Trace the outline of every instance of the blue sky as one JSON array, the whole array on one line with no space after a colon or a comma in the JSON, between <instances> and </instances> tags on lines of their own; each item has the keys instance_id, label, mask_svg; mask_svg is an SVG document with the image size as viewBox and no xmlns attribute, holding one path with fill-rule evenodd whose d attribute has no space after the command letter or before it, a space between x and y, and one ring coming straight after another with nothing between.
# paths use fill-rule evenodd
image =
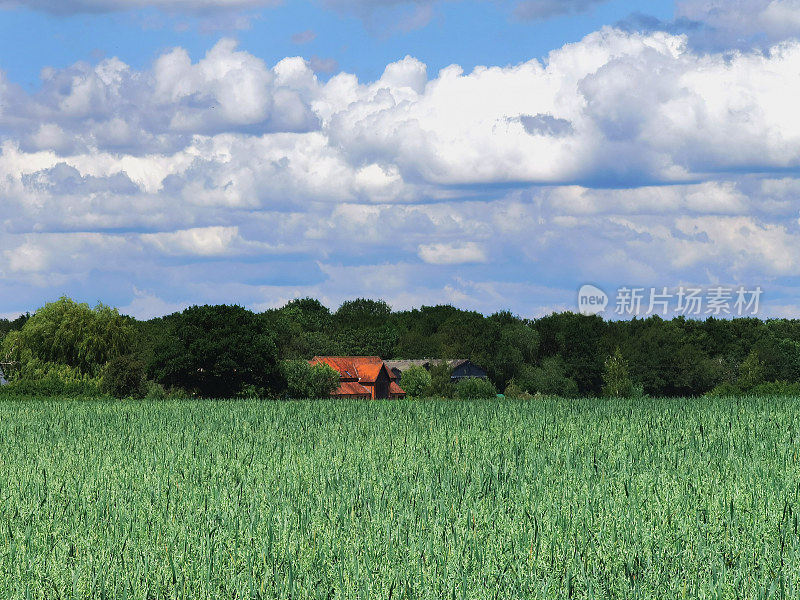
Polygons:
<instances>
[{"instance_id":1,"label":"blue sky","mask_svg":"<svg viewBox=\"0 0 800 600\"><path fill-rule=\"evenodd\" d=\"M800 315L799 125L794 106L800 90L800 0L695 0L635 2L630 0L434 0L366 2L362 0L0 0L0 314L13 315L65 294L93 303L101 300L143 318L197 303L236 302L259 310L312 294L332 306L356 296L382 297L398 308L445 302L488 313L504 308L530 317L575 307L578 287L591 282L610 292L620 287L763 286L763 315Z\"/></svg>"},{"instance_id":2,"label":"blue sky","mask_svg":"<svg viewBox=\"0 0 800 600\"><path fill-rule=\"evenodd\" d=\"M178 45L186 49L197 60L221 37L236 37L243 48L272 64L289 55L315 56L335 60L339 68L368 80L379 77L387 64L411 54L428 65L432 72L456 62L468 70L477 65L507 65L545 56L550 51L607 25L622 21L634 13L643 13L665 21L673 18L673 1L655 0L645 3L628 0L601 2L577 13L530 20L514 17L514 3L498 1L466 1L435 4L426 25L407 30L401 20L412 19L417 9L412 5L366 12L301 0L285 2L259 11L253 9L224 13L159 11L154 8L105 12L76 12L64 15L23 7L0 12L0 66L12 80L31 88L38 87L42 67L64 68L78 61L96 62L99 57L115 56L138 69L144 68L163 51Z\"/></svg>"}]
</instances>

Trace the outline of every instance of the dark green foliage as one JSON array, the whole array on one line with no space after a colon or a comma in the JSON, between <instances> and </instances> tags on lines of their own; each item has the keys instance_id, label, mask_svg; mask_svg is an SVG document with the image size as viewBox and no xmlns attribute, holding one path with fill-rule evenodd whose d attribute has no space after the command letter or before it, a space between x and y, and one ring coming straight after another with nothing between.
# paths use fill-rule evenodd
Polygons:
<instances>
[{"instance_id":1,"label":"dark green foliage","mask_svg":"<svg viewBox=\"0 0 800 600\"><path fill-rule=\"evenodd\" d=\"M241 307L218 305L192 307L163 319L159 338L155 344L148 372L153 379L167 388L179 388L201 397L218 398L234 397L252 388L259 397L278 395L284 388L279 372L277 358L278 352L266 320Z\"/></svg>"},{"instance_id":2,"label":"dark green foliage","mask_svg":"<svg viewBox=\"0 0 800 600\"><path fill-rule=\"evenodd\" d=\"M147 394L148 388L144 364L137 357L130 355L126 355L113 358L105 367L102 376L101 390L106 394L118 398L141 398Z\"/></svg>"},{"instance_id":3,"label":"dark green foliage","mask_svg":"<svg viewBox=\"0 0 800 600\"><path fill-rule=\"evenodd\" d=\"M791 383L783 381L777 381L768 383L762 383L755 386L749 391L749 395L760 397L789 397L800 398L800 383L797 382Z\"/></svg>"},{"instance_id":4,"label":"dark green foliage","mask_svg":"<svg viewBox=\"0 0 800 600\"><path fill-rule=\"evenodd\" d=\"M342 304L334 315L334 319L341 327L352 329L364 327L365 328L375 328L383 326L392 313L391 309L386 302L360 298L352 301L347 301Z\"/></svg>"},{"instance_id":5,"label":"dark green foliage","mask_svg":"<svg viewBox=\"0 0 800 600\"><path fill-rule=\"evenodd\" d=\"M606 359L619 347L636 395L643 393L655 397L700 396L719 389L748 391L766 382L800 382L800 320L713 319L702 321L680 318L666 321L658 317L607 322L599 317L564 312L529 321L505 311L488 316L446 305L394 312L381 300L359 299L346 302L333 313L316 299L303 298L258 315L239 307L202 307L145 322L131 320L102 305L94 309L63 299L44 308L28 320L24 316L12 322L0 321L0 335L6 332L0 359L10 380L20 376L22 369L41 373L47 364L65 365L95 380L114 356L132 353L147 366L148 376L172 391L192 395L285 396L285 385L277 367L277 360L308 360L316 355L376 355L382 358L467 359L485 369L496 388L504 391L512 381L524 392L572 397L602 395ZM447 373L433 374L429 393L450 398L456 393Z\"/></svg>"},{"instance_id":6,"label":"dark green foliage","mask_svg":"<svg viewBox=\"0 0 800 600\"><path fill-rule=\"evenodd\" d=\"M30 317L30 313L25 313L12 320L4 318L0 319L0 341L9 333L12 331L17 331L21 329Z\"/></svg>"},{"instance_id":7,"label":"dark green foliage","mask_svg":"<svg viewBox=\"0 0 800 600\"><path fill-rule=\"evenodd\" d=\"M281 361L280 369L287 386L286 392L287 398L298 399L308 399L329 398L331 394L339 385L339 373L325 364L310 365L308 361L298 360Z\"/></svg>"},{"instance_id":8,"label":"dark green foliage","mask_svg":"<svg viewBox=\"0 0 800 600\"><path fill-rule=\"evenodd\" d=\"M417 398L428 394L430 389L432 380L430 372L422 366L412 366L402 373L400 385L409 397L413 397Z\"/></svg>"},{"instance_id":9,"label":"dark green foliage","mask_svg":"<svg viewBox=\"0 0 800 600\"><path fill-rule=\"evenodd\" d=\"M559 368L563 368L563 385L572 390L573 384L577 387L575 394L598 395L601 390L601 381L605 358L611 351L609 336L609 324L597 316L585 316L569 312L547 316L536 321L535 326L540 335L540 343L539 358L560 357ZM551 373L556 369L550 368Z\"/></svg>"},{"instance_id":10,"label":"dark green foliage","mask_svg":"<svg viewBox=\"0 0 800 600\"><path fill-rule=\"evenodd\" d=\"M680 319L665 321L657 316L642 320L638 319L629 322L609 323L618 341L615 346L620 347L627 360L631 379L640 384L647 394L655 396L680 396L701 393L713 387L722 380L721 363L713 361L709 354L718 350L710 340L707 332L703 330L702 323ZM719 329L713 320L710 324L713 331ZM608 349L609 355L613 347Z\"/></svg>"},{"instance_id":11,"label":"dark green foliage","mask_svg":"<svg viewBox=\"0 0 800 600\"><path fill-rule=\"evenodd\" d=\"M390 323L391 309L385 302L366 299L356 299L356 300L344 302L332 317L336 333L334 337L339 347L347 350L344 354L356 356L379 356L385 358L392 358L397 342L397 333Z\"/></svg>"},{"instance_id":12,"label":"dark green foliage","mask_svg":"<svg viewBox=\"0 0 800 600\"><path fill-rule=\"evenodd\" d=\"M734 383L728 381L719 384L705 394L708 397L715 397L719 398L726 397L737 397L743 395L742 390Z\"/></svg>"},{"instance_id":13,"label":"dark green foliage","mask_svg":"<svg viewBox=\"0 0 800 600\"><path fill-rule=\"evenodd\" d=\"M488 320L488 327L492 341L491 350L484 357L484 366L492 380L497 382L500 387L504 388L507 383L520 375L526 366L535 363L539 347L539 335L537 331L508 312L502 312L491 316Z\"/></svg>"},{"instance_id":14,"label":"dark green foliage","mask_svg":"<svg viewBox=\"0 0 800 600\"><path fill-rule=\"evenodd\" d=\"M493 384L488 379L474 378L466 378L459 380L455 387L455 396L459 399L487 399L496 398L497 391Z\"/></svg>"},{"instance_id":15,"label":"dark green foliage","mask_svg":"<svg viewBox=\"0 0 800 600\"><path fill-rule=\"evenodd\" d=\"M271 310L260 315L266 326L273 334L281 359L309 359L316 355L336 355L341 354L339 346L331 334L333 330L333 322L331 312L317 300L309 298L292 300L281 309Z\"/></svg>"}]
</instances>

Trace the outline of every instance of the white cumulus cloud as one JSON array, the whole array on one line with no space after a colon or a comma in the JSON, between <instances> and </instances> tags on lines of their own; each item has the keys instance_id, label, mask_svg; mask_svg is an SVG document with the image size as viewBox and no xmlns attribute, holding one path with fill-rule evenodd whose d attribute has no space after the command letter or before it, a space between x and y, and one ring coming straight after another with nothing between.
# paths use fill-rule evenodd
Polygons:
<instances>
[{"instance_id":1,"label":"white cumulus cloud","mask_svg":"<svg viewBox=\"0 0 800 600\"><path fill-rule=\"evenodd\" d=\"M766 50L720 54L695 52L684 36L605 29L555 51L544 60L464 70L454 65L435 73L413 56L387 65L381 77L365 82L346 72L321 81L309 61L291 56L272 64L224 39L194 62L183 48L169 49L142 70L114 58L44 71L41 87L30 92L0 75L0 272L8 299L40 298L43 289L61 293L93 280L93 301L108 289L128 289L126 302L137 314L194 301L241 301L256 306L308 293L335 301L347 295L384 295L401 303L452 301L475 307L530 306L531 281L552 304L571 297L580 283L650 284L792 278L800 275L796 252L800 239L796 198L800 187L800 127L794 104L800 93L800 42L787 40ZM2 300L0 312L30 309Z\"/></svg>"},{"instance_id":2,"label":"white cumulus cloud","mask_svg":"<svg viewBox=\"0 0 800 600\"><path fill-rule=\"evenodd\" d=\"M421 259L427 263L441 265L451 265L467 263L486 262L487 258L485 251L481 246L473 242L466 242L464 243L446 243L424 244L419 246L419 254Z\"/></svg>"},{"instance_id":3,"label":"white cumulus cloud","mask_svg":"<svg viewBox=\"0 0 800 600\"><path fill-rule=\"evenodd\" d=\"M797 36L800 32L800 0L678 0L676 4L676 18L701 23L705 28L698 34L705 37L705 42L713 46L750 48L754 46L764 46Z\"/></svg>"}]
</instances>

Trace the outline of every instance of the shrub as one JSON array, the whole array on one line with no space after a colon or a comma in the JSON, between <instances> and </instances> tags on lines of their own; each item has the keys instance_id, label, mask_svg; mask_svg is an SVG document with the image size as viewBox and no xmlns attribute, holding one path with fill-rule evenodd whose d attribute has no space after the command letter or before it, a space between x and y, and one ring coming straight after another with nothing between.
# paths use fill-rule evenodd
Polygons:
<instances>
[{"instance_id":1,"label":"shrub","mask_svg":"<svg viewBox=\"0 0 800 600\"><path fill-rule=\"evenodd\" d=\"M162 400L168 397L168 394L164 387L156 382L151 381L147 380L145 384L145 398L149 400Z\"/></svg>"},{"instance_id":2,"label":"shrub","mask_svg":"<svg viewBox=\"0 0 800 600\"><path fill-rule=\"evenodd\" d=\"M3 393L13 395L79 397L95 397L101 395L101 380L82 373L78 369L68 366L31 360L21 369L16 372L13 380L2 388Z\"/></svg>"},{"instance_id":3,"label":"shrub","mask_svg":"<svg viewBox=\"0 0 800 600\"><path fill-rule=\"evenodd\" d=\"M455 394L455 386L451 380L452 370L448 363L443 361L433 365L430 372L431 378L431 382L426 395L433 397L444 398L452 398Z\"/></svg>"},{"instance_id":4,"label":"shrub","mask_svg":"<svg viewBox=\"0 0 800 600\"><path fill-rule=\"evenodd\" d=\"M111 359L103 371L101 390L105 393L116 398L143 398L148 392L144 365L137 359L129 354Z\"/></svg>"},{"instance_id":5,"label":"shrub","mask_svg":"<svg viewBox=\"0 0 800 600\"><path fill-rule=\"evenodd\" d=\"M422 366L412 366L402 374L400 385L409 397L421 397L427 394L431 385L432 378L430 372Z\"/></svg>"},{"instance_id":6,"label":"shrub","mask_svg":"<svg viewBox=\"0 0 800 600\"><path fill-rule=\"evenodd\" d=\"M496 398L497 394L496 388L488 379L474 378L467 378L459 381L455 387L455 394L458 399L483 399Z\"/></svg>"},{"instance_id":7,"label":"shrub","mask_svg":"<svg viewBox=\"0 0 800 600\"><path fill-rule=\"evenodd\" d=\"M773 382L760 384L752 388L748 393L755 396L779 396L800 397L800 383L780 381L775 381Z\"/></svg>"},{"instance_id":8,"label":"shrub","mask_svg":"<svg viewBox=\"0 0 800 600\"><path fill-rule=\"evenodd\" d=\"M742 396L742 390L735 384L731 382L724 382L714 387L714 388L705 394L706 397L727 397Z\"/></svg>"},{"instance_id":9,"label":"shrub","mask_svg":"<svg viewBox=\"0 0 800 600\"><path fill-rule=\"evenodd\" d=\"M515 399L526 400L534 398L530 393L527 392L519 386L512 380L507 386L504 392L504 396L509 399Z\"/></svg>"},{"instance_id":10,"label":"shrub","mask_svg":"<svg viewBox=\"0 0 800 600\"><path fill-rule=\"evenodd\" d=\"M305 398L328 398L339 385L339 373L325 364L310 365L307 361L299 360L290 360L281 362L281 371L286 383L286 395L290 398L298 399Z\"/></svg>"},{"instance_id":11,"label":"shrub","mask_svg":"<svg viewBox=\"0 0 800 600\"><path fill-rule=\"evenodd\" d=\"M248 400L255 400L260 398L264 396L264 390L255 386L256 385L249 384L244 386L242 390L237 394L237 398L240 398Z\"/></svg>"}]
</instances>

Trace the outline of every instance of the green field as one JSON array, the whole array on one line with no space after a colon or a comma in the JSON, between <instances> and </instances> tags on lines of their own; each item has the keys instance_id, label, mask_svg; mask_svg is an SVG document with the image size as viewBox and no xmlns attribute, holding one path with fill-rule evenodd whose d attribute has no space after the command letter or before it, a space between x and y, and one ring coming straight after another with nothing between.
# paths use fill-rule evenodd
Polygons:
<instances>
[{"instance_id":1,"label":"green field","mask_svg":"<svg viewBox=\"0 0 800 600\"><path fill-rule=\"evenodd\" d=\"M800 593L800 464L800 399L699 400L474 402L141 402L17 401L0 403L0 595L17 598L672 598L797 598Z\"/></svg>"}]
</instances>

